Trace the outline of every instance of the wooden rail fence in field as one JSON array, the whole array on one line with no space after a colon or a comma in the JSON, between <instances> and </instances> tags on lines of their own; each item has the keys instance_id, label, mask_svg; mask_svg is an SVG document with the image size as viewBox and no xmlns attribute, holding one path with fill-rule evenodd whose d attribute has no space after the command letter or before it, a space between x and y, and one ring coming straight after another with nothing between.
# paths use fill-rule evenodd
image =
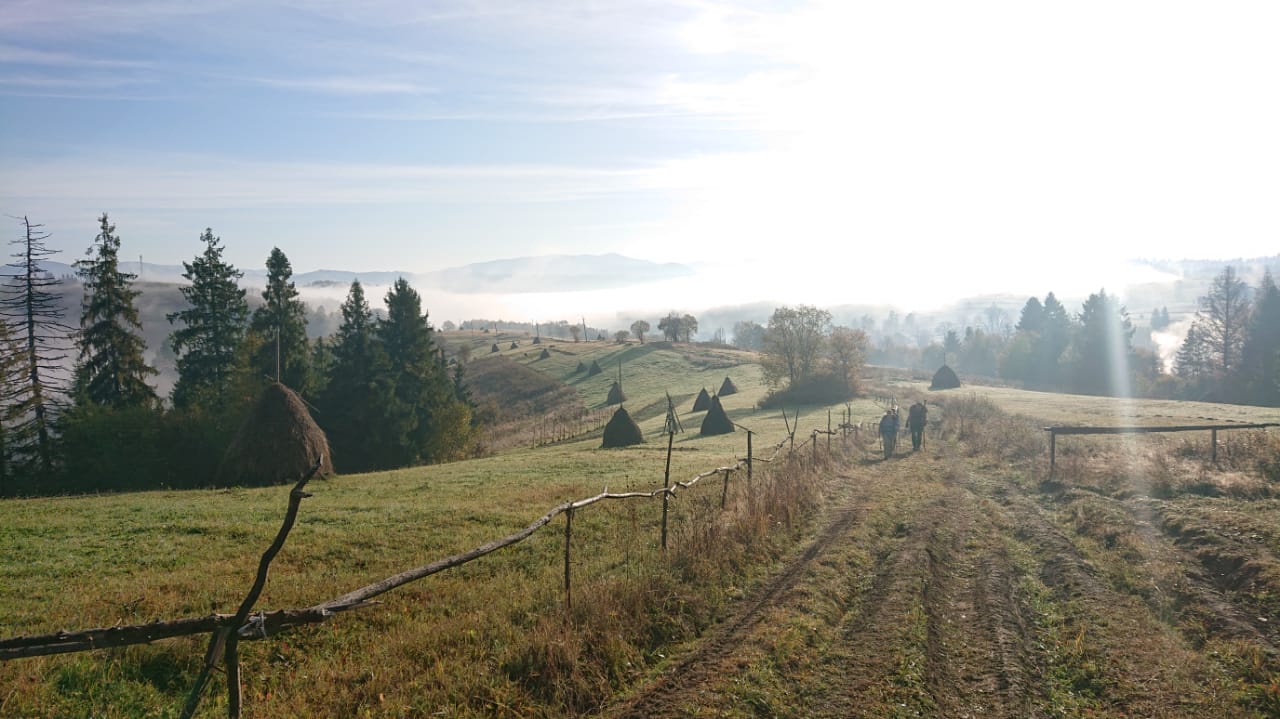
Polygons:
<instances>
[{"instance_id":1,"label":"wooden rail fence in field","mask_svg":"<svg viewBox=\"0 0 1280 719\"><path fill-rule=\"evenodd\" d=\"M1043 429L1050 434L1049 451L1049 474L1052 478L1056 465L1056 447L1058 435L1139 434L1197 431L1211 431L1211 461L1217 462L1218 431L1249 429L1263 429L1280 426L1280 423L1233 423L1231 424L1147 426L1050 426Z\"/></svg>"},{"instance_id":2,"label":"wooden rail fence in field","mask_svg":"<svg viewBox=\"0 0 1280 719\"><path fill-rule=\"evenodd\" d=\"M571 607L571 554L573 512L606 500L649 499L662 496L661 549L666 551L668 500L676 496L676 489L689 489L705 478L723 475L720 506L724 508L731 474L745 469L749 487L754 462L772 463L781 457L785 446L791 459L800 460L805 444L811 444L813 463L816 468L820 435L832 436L857 431L858 426L846 420L836 429L815 429L809 439L795 446L798 417L787 423L788 437L773 447L770 457L753 456L753 431L738 424L747 434L747 455L730 465L704 471L685 481L670 482L670 461L674 434L670 432L663 486L649 491L610 493L607 489L594 496L560 503L517 532L486 543L471 550L416 567L309 607L266 612L253 610L266 581L270 564L283 546L295 522L302 500L311 496L304 488L320 467L319 462L292 487L284 519L274 541L262 555L254 582L235 614L213 614L203 617L159 621L143 625L121 626L0 639L0 661L147 643L163 639L209 633L210 639L201 670L183 708L182 717L193 717L214 669L222 662L227 677L228 715L234 719L241 715L241 697L238 642L265 639L290 628L323 622L340 612L372 606L374 598L403 585L469 562L526 539L561 514L565 515L564 592L566 609Z\"/></svg>"}]
</instances>

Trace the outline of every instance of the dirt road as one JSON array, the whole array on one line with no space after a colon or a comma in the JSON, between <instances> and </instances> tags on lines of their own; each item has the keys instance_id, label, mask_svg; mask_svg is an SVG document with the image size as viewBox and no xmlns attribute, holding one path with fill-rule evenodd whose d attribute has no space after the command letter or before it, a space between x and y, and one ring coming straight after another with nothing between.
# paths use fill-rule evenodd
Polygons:
<instances>
[{"instance_id":1,"label":"dirt road","mask_svg":"<svg viewBox=\"0 0 1280 719\"><path fill-rule=\"evenodd\" d=\"M737 614L670 662L658 677L602 713L606 717L1251 717L1280 715L1275 605L1277 536L1267 527L1252 526L1256 540L1233 554L1232 530L1254 515L1244 511L1234 524L1205 521L1205 508L1193 502L1163 501L1133 494L1109 495L1032 480L981 460L935 454L946 447L884 461L867 458L843 468L829 492L826 513L813 540L782 571L744 600Z\"/></svg>"}]
</instances>

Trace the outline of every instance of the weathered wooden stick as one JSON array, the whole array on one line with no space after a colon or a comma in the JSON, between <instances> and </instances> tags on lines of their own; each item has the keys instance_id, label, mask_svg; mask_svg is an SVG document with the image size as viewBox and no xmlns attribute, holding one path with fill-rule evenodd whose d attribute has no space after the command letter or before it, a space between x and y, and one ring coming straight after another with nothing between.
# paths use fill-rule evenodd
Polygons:
<instances>
[{"instance_id":1,"label":"weathered wooden stick","mask_svg":"<svg viewBox=\"0 0 1280 719\"><path fill-rule=\"evenodd\" d=\"M319 470L323 463L323 457L319 457L310 471L300 478L290 492L289 504L280 528L272 543L262 555L254 582L231 621L229 628L222 629L217 633L224 645L224 662L228 670L229 716L233 719L239 718L240 693L238 663L238 633L234 630L244 623L264 588L271 562L283 546L296 520L301 500L311 495L302 490L306 484ZM182 719L189 719L197 709L211 670L217 659L216 645L219 640L211 640L210 652L206 655L204 667L189 695L182 714ZM233 664L235 668L235 677L231 676Z\"/></svg>"}]
</instances>

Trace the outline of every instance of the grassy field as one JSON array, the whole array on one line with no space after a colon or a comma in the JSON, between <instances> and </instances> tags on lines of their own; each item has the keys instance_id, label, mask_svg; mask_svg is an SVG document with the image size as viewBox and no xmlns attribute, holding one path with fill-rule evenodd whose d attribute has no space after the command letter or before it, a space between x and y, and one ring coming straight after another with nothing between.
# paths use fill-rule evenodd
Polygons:
<instances>
[{"instance_id":1,"label":"grassy field","mask_svg":"<svg viewBox=\"0 0 1280 719\"><path fill-rule=\"evenodd\" d=\"M1225 439L1219 467L1207 466L1202 438L1093 439L1065 444L1058 479L1044 477L1044 423L1098 423L1115 416L1115 400L974 387L938 393L906 374L883 378L868 396L930 397L937 426L926 455L879 462L864 433L842 461L812 471L782 466L748 493L737 477L722 513L719 481L707 480L672 501L672 550L664 557L658 546L660 500L597 504L574 516L574 610L564 611L562 520L521 544L382 596L381 604L270 640L243 645L248 716L567 716L600 711L609 716L1130 716L1266 716L1278 638L1259 617L1280 616L1280 543L1267 434ZM520 447L468 462L316 481L258 606L266 610L304 606L513 532L567 499L662 486L666 392L675 399L686 431L675 438L671 477L682 481L744 455L745 433L700 438L691 399L729 376L742 391L723 400L734 420L755 430L757 456L787 437L780 412L753 409L766 392L752 355L727 349L645 344L546 342L547 359L523 337L474 336L476 363L496 341L503 355L576 387L585 406L599 409L623 359L623 386L648 444L602 451L598 432L540 448ZM288 490L281 487L17 500L0 502L0 638L233 611L283 514ZM205 649L202 636L122 649L0 663L0 716L175 717ZM1277 410L1138 401L1140 422L1275 421ZM738 667L689 685L650 691L684 661ZM839 418L842 406L801 408L799 439ZM1140 687L1158 680L1185 702L1146 699ZM855 420L874 420L882 409L868 397L851 404ZM200 716L225 715L224 699L213 690ZM593 378L575 369L594 360L606 370Z\"/></svg>"}]
</instances>

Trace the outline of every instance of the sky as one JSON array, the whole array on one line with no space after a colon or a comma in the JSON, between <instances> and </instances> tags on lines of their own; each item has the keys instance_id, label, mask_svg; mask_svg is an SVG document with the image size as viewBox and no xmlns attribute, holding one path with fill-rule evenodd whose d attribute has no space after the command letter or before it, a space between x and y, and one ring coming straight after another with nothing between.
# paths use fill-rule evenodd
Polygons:
<instances>
[{"instance_id":1,"label":"sky","mask_svg":"<svg viewBox=\"0 0 1280 719\"><path fill-rule=\"evenodd\" d=\"M198 254L200 231L211 226L236 266L260 268L273 245L285 250L296 272L320 269L427 271L487 260L553 253L606 253L695 266L699 281L590 296L591 305L684 307L767 298L789 304L887 301L922 307L974 293L1121 290L1132 258L1236 258L1280 254L1280 5L1273 2L855 2L424 0L285 2L269 0L6 0L0 16L0 213L43 223L64 262L84 256L105 210L117 225L124 255L172 265ZM555 312L584 300L509 297L507 311Z\"/></svg>"}]
</instances>

